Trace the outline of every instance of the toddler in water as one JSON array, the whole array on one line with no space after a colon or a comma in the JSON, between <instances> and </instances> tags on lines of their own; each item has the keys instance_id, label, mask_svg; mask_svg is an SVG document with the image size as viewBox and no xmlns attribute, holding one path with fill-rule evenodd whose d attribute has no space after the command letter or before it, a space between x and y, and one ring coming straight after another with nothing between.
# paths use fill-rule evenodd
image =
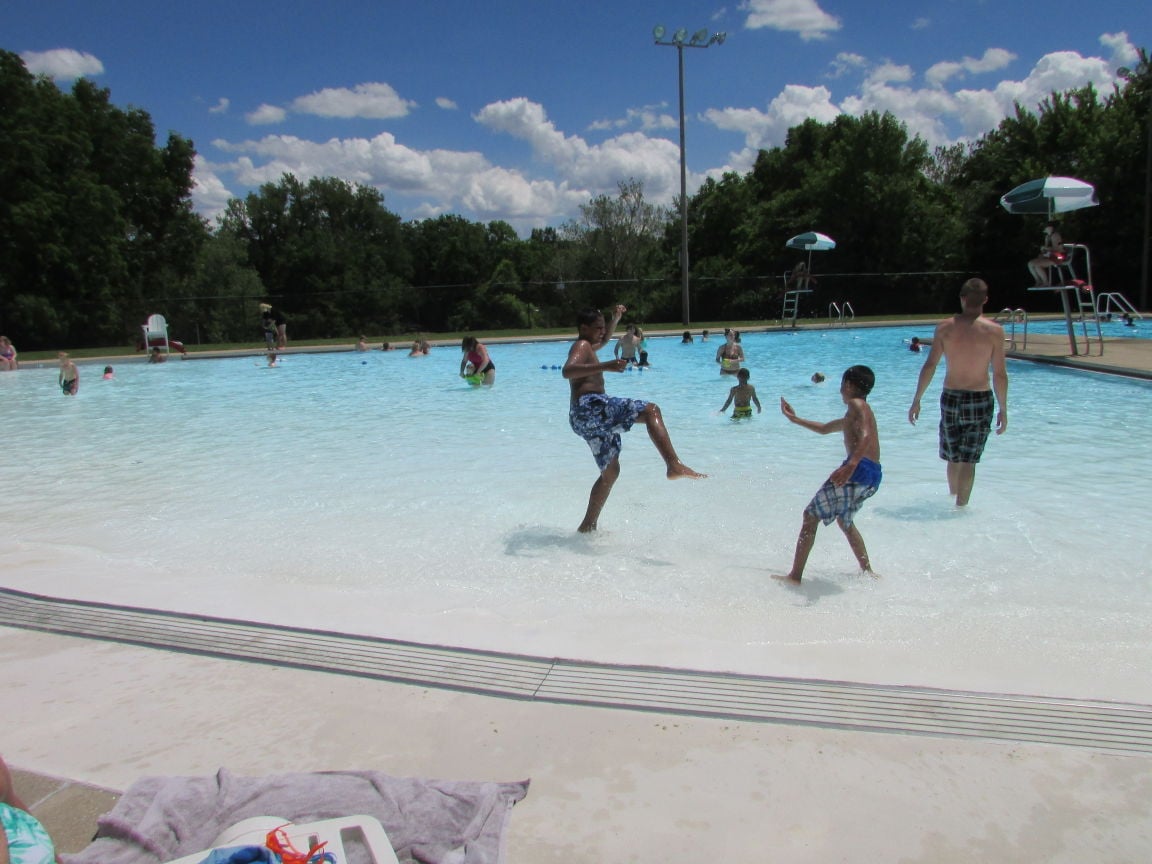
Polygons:
<instances>
[{"instance_id":1,"label":"toddler in water","mask_svg":"<svg viewBox=\"0 0 1152 864\"><path fill-rule=\"evenodd\" d=\"M104 370L103 376L103 380L110 380L114 378L114 371L112 366L106 366Z\"/></svg>"},{"instance_id":2,"label":"toddler in water","mask_svg":"<svg viewBox=\"0 0 1152 864\"><path fill-rule=\"evenodd\" d=\"M726 411L729 405L735 403L732 419L752 418L752 411L751 404L755 404L757 413L761 412L761 406L754 387L748 383L750 376L749 369L743 368L737 372L738 384L731 388L727 399L719 413Z\"/></svg>"}]
</instances>

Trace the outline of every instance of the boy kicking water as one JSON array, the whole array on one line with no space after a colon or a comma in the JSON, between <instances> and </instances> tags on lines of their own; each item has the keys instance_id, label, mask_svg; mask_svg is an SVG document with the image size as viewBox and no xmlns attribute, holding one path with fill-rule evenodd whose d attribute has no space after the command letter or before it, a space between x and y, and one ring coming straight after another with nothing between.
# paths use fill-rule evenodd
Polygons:
<instances>
[{"instance_id":1,"label":"boy kicking water","mask_svg":"<svg viewBox=\"0 0 1152 864\"><path fill-rule=\"evenodd\" d=\"M665 462L669 479L706 477L681 463L675 452L658 406L648 401L605 396L603 372L623 372L629 361L621 358L601 363L596 352L607 344L626 309L623 305L617 305L609 326L598 309L586 309L578 314L578 338L572 346L563 369L563 376L570 382L571 394L569 419L572 430L587 441L601 473L591 490L587 511L578 531L584 534L596 530L598 517L619 475L620 432L629 430L635 422L646 425L650 437Z\"/></svg>"},{"instance_id":2,"label":"boy kicking water","mask_svg":"<svg viewBox=\"0 0 1152 864\"><path fill-rule=\"evenodd\" d=\"M820 434L843 431L847 458L828 478L804 511L802 525L797 541L792 571L786 575L772 578L799 584L821 520L826 526L835 520L845 535L862 571L874 577L863 538L852 522L864 501L876 492L882 479L877 428L874 414L866 400L876 380L871 368L857 365L845 370L840 388L841 398L848 408L844 417L825 423L819 423L798 417L790 404L781 397L781 410L790 421Z\"/></svg>"}]
</instances>

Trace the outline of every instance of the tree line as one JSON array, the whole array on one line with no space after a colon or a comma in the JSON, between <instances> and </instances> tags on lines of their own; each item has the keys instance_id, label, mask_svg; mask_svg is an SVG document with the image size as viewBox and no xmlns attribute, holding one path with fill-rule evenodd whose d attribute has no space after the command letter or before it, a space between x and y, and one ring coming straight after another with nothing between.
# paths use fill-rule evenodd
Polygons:
<instances>
[{"instance_id":1,"label":"tree line","mask_svg":"<svg viewBox=\"0 0 1152 864\"><path fill-rule=\"evenodd\" d=\"M194 143L173 132L161 146L146 110L114 106L110 92L79 78L68 92L28 72L18 55L0 50L0 329L26 350L130 344L148 313L163 312L174 335L190 344L258 341L258 302L271 302L288 315L295 338L568 326L577 308L625 302L648 323L680 320L680 212L647 201L642 184L629 177L581 207L579 217L521 238L506 221L473 222L455 214L407 222L388 210L379 190L326 176L303 181L289 174L231 202L214 226L197 216L190 205ZM784 145L760 152L752 170L707 180L688 201L692 317L699 321L770 320L780 316L785 273L803 256L783 244L792 235L816 229L835 238L838 247L813 259L817 290L805 302L805 314L822 314L829 303L850 303L857 314L935 313L952 308L958 282L977 273L991 281L997 305L1036 309L1056 302L1029 294L1025 262L1039 246L1043 218L1010 215L999 206L1000 195L1022 182L1053 173L1093 182L1103 206L1065 214L1062 236L1091 247L1097 287L1148 303L1140 294L1152 73L1145 50L1136 69L1120 71L1121 85L1102 95L1091 86L1051 95L1035 112L1021 108L977 141L933 150L890 114L843 115L826 124L809 119L789 131Z\"/></svg>"}]
</instances>

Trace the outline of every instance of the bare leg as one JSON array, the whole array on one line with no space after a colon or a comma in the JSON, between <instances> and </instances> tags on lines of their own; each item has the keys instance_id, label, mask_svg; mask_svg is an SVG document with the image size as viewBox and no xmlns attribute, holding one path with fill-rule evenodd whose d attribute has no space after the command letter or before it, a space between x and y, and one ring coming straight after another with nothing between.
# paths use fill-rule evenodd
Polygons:
<instances>
[{"instance_id":1,"label":"bare leg","mask_svg":"<svg viewBox=\"0 0 1152 864\"><path fill-rule=\"evenodd\" d=\"M802 526L797 540L792 569L787 575L775 575L771 578L783 581L799 584L814 542L819 523L818 517L805 513L803 518Z\"/></svg>"},{"instance_id":2,"label":"bare leg","mask_svg":"<svg viewBox=\"0 0 1152 864\"><path fill-rule=\"evenodd\" d=\"M974 484L975 470L975 463L950 463L948 465L948 478L950 494L955 496L957 506L967 506Z\"/></svg>"},{"instance_id":3,"label":"bare leg","mask_svg":"<svg viewBox=\"0 0 1152 864\"><path fill-rule=\"evenodd\" d=\"M837 523L845 535L862 571L874 577L877 575L871 569L868 553L863 539L854 525L847 525L838 517Z\"/></svg>"},{"instance_id":4,"label":"bare leg","mask_svg":"<svg viewBox=\"0 0 1152 864\"><path fill-rule=\"evenodd\" d=\"M583 521L578 528L579 533L587 533L597 530L598 518L619 475L620 470L617 458L608 467L604 469L592 488L589 499L588 507Z\"/></svg>"},{"instance_id":5,"label":"bare leg","mask_svg":"<svg viewBox=\"0 0 1152 864\"><path fill-rule=\"evenodd\" d=\"M669 479L676 479L685 477L697 479L704 478L708 475L701 474L683 464L679 459L672 444L659 408L655 403L649 403L645 409L638 415L637 422L645 423L650 438L665 462Z\"/></svg>"}]
</instances>

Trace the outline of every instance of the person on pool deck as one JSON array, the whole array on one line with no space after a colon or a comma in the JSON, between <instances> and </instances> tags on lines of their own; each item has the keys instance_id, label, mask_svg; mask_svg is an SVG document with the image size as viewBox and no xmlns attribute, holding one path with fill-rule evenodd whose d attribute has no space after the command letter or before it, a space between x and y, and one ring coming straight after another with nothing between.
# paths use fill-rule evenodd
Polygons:
<instances>
[{"instance_id":1,"label":"person on pool deck","mask_svg":"<svg viewBox=\"0 0 1152 864\"><path fill-rule=\"evenodd\" d=\"M15 791L10 772L4 760L0 757L0 862L8 864L51 864L57 860L51 838L38 820L30 814L28 807Z\"/></svg>"},{"instance_id":2,"label":"person on pool deck","mask_svg":"<svg viewBox=\"0 0 1152 864\"><path fill-rule=\"evenodd\" d=\"M931 382L941 357L945 358L947 370L940 401L939 450L940 458L946 461L948 486L957 506L967 506L975 478L975 466L979 462L989 434L995 402L1000 405L995 424L997 434L1003 434L1008 424L1007 392L1008 380L1005 360L1003 327L983 316L983 308L988 299L988 285L978 277L964 282L960 292L961 312L937 325L926 360L919 374L917 388L907 417L914 426L920 414L920 401ZM991 367L991 387L988 381Z\"/></svg>"},{"instance_id":3,"label":"person on pool deck","mask_svg":"<svg viewBox=\"0 0 1152 864\"><path fill-rule=\"evenodd\" d=\"M743 368L737 372L738 384L730 389L728 397L719 413L726 411L729 406L734 403L733 420L752 417L752 404L755 404L757 413L761 413L762 408L754 387L748 383L750 376L749 369Z\"/></svg>"},{"instance_id":4,"label":"person on pool deck","mask_svg":"<svg viewBox=\"0 0 1152 864\"><path fill-rule=\"evenodd\" d=\"M59 368L58 383L61 388L63 395L76 395L78 391L79 379L78 367L66 352L58 352Z\"/></svg>"},{"instance_id":5,"label":"person on pool deck","mask_svg":"<svg viewBox=\"0 0 1152 864\"><path fill-rule=\"evenodd\" d=\"M587 511L578 529L582 534L597 530L599 516L619 475L620 433L629 430L635 422L644 424L652 441L666 464L666 475L669 479L706 477L682 463L675 452L658 406L653 402L607 396L604 391L604 372L623 372L628 362L620 357L601 363L596 352L607 344L626 309L623 305L617 305L609 326L598 309L586 309L577 314L578 336L570 350L561 374L569 381L571 390L569 418L571 429L588 443L600 473L590 493Z\"/></svg>"},{"instance_id":6,"label":"person on pool deck","mask_svg":"<svg viewBox=\"0 0 1152 864\"><path fill-rule=\"evenodd\" d=\"M828 478L804 510L802 526L797 541L792 569L787 575L772 577L782 581L800 584L820 521L827 525L835 521L844 533L862 571L875 577L864 541L854 524L854 519L865 500L875 494L882 480L876 419L867 400L876 379L870 367L857 365L844 371L840 388L841 397L847 408L844 417L825 423L819 423L798 417L790 404L782 396L780 402L782 412L790 421L820 434L843 431L847 458Z\"/></svg>"},{"instance_id":7,"label":"person on pool deck","mask_svg":"<svg viewBox=\"0 0 1152 864\"><path fill-rule=\"evenodd\" d=\"M480 376L482 384L490 386L494 384L496 368L490 357L487 349L479 340L472 336L467 336L462 339L461 350L463 354L460 366L460 377L466 377L466 368L470 363L475 371L471 374Z\"/></svg>"}]
</instances>

